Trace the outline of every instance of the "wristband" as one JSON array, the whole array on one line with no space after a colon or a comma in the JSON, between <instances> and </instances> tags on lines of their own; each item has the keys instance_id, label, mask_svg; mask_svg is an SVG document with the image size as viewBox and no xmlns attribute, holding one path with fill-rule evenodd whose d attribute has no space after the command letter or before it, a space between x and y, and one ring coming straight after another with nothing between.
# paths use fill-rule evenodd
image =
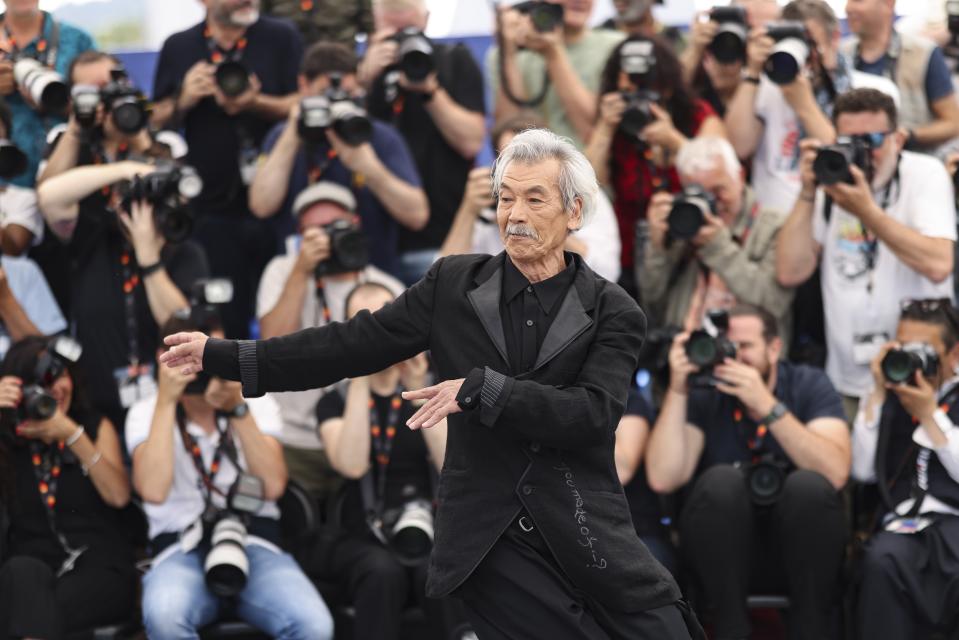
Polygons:
<instances>
[{"instance_id":1,"label":"wristband","mask_svg":"<svg viewBox=\"0 0 959 640\"><path fill-rule=\"evenodd\" d=\"M249 407L246 402L242 402L230 411L224 412L231 418L237 419L242 418L248 415L249 411Z\"/></svg>"},{"instance_id":2,"label":"wristband","mask_svg":"<svg viewBox=\"0 0 959 640\"><path fill-rule=\"evenodd\" d=\"M784 417L788 410L782 402L777 402L771 410L768 415L763 418L759 423L768 427Z\"/></svg>"},{"instance_id":3,"label":"wristband","mask_svg":"<svg viewBox=\"0 0 959 640\"><path fill-rule=\"evenodd\" d=\"M97 450L93 456L88 464L81 464L81 471L83 472L84 476L88 475L90 470L99 462L102 457L101 451Z\"/></svg>"},{"instance_id":4,"label":"wristband","mask_svg":"<svg viewBox=\"0 0 959 640\"><path fill-rule=\"evenodd\" d=\"M742 77L743 82L759 85L760 84L760 80L759 76L746 75Z\"/></svg>"},{"instance_id":5,"label":"wristband","mask_svg":"<svg viewBox=\"0 0 959 640\"><path fill-rule=\"evenodd\" d=\"M75 432L64 441L65 446L73 446L78 441L85 431L84 426L78 426Z\"/></svg>"},{"instance_id":6,"label":"wristband","mask_svg":"<svg viewBox=\"0 0 959 640\"><path fill-rule=\"evenodd\" d=\"M158 261L154 263L146 266L141 266L139 270L142 278L145 278L162 269L163 267L162 261Z\"/></svg>"}]
</instances>

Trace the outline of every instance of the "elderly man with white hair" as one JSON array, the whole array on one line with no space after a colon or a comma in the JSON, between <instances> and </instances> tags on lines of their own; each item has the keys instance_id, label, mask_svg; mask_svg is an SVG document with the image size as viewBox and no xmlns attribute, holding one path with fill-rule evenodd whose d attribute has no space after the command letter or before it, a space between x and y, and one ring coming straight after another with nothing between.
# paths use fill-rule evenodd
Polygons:
<instances>
[{"instance_id":1,"label":"elderly man with white hair","mask_svg":"<svg viewBox=\"0 0 959 640\"><path fill-rule=\"evenodd\" d=\"M777 319L784 342L788 344L791 321L790 307L794 292L777 282L775 265L777 236L785 218L784 213L761 207L743 178L743 170L730 143L719 137L704 137L689 141L678 154L676 164L684 190L676 196L664 192L653 196L648 212L649 241L637 251L637 274L642 300L653 317L663 325L689 330L700 327L707 311L730 308L739 302L763 307Z\"/></svg>"},{"instance_id":2,"label":"elderly man with white hair","mask_svg":"<svg viewBox=\"0 0 959 640\"><path fill-rule=\"evenodd\" d=\"M171 349L161 360L165 365L242 381L245 396L323 386L345 377L368 375L429 349L439 381L435 386L404 392L403 397L424 402L406 424L411 429L429 428L448 418L448 442L439 484L434 547L429 567L427 595L438 598L451 593L461 598L477 633L483 640L514 637L674 639L703 636L673 580L637 538L613 461L614 435L645 333L646 317L623 290L594 274L578 255L563 251L566 236L592 214L598 186L588 160L567 140L542 129L522 132L503 151L494 170L493 191L498 198L497 219L506 251L498 255L450 256L435 262L425 277L395 301L372 314L364 310L350 320L263 341L214 340L200 333L180 333L165 338Z\"/></svg>"}]
</instances>

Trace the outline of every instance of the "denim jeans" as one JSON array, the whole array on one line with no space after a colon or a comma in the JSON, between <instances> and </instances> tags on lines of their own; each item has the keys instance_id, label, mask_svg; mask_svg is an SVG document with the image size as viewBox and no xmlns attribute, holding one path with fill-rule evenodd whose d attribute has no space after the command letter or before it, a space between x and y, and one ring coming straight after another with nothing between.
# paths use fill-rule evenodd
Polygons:
<instances>
[{"instance_id":1,"label":"denim jeans","mask_svg":"<svg viewBox=\"0 0 959 640\"><path fill-rule=\"evenodd\" d=\"M327 640L333 637L333 621L330 612L313 585L289 554L276 552L260 545L250 545L246 547L250 567L247 585L236 597L236 612L239 618L277 639L286 640ZM143 617L147 635L152 640L196 639L200 628L217 620L220 612L220 599L208 591L205 582L202 555L197 549L186 554L178 550L149 571L143 578Z\"/></svg>"},{"instance_id":2,"label":"denim jeans","mask_svg":"<svg viewBox=\"0 0 959 640\"><path fill-rule=\"evenodd\" d=\"M420 280L424 276L435 261L438 253L438 249L425 249L423 250L409 251L401 254L399 258L399 273L395 274L406 286L411 286Z\"/></svg>"}]
</instances>

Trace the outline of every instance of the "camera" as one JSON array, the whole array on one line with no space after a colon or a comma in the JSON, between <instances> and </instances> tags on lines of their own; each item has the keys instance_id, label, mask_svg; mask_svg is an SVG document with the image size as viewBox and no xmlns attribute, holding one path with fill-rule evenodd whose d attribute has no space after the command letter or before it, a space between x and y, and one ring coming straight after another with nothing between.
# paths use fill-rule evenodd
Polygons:
<instances>
[{"instance_id":1,"label":"camera","mask_svg":"<svg viewBox=\"0 0 959 640\"><path fill-rule=\"evenodd\" d=\"M97 109L102 103L105 115L109 116L117 130L127 135L133 135L146 128L148 121L148 113L145 96L131 83L124 68L111 70L111 81L102 88L92 85L77 85L73 87L72 94L74 116L82 128L89 129L95 126Z\"/></svg>"},{"instance_id":2,"label":"camera","mask_svg":"<svg viewBox=\"0 0 959 640\"><path fill-rule=\"evenodd\" d=\"M153 207L154 223L167 242L174 243L183 242L193 230L193 215L188 205L188 201L198 196L203 188L203 181L193 167L172 165L160 168L144 176L137 176L131 181L120 185L121 207L126 211L130 211L132 202L143 200L149 202Z\"/></svg>"},{"instance_id":3,"label":"camera","mask_svg":"<svg viewBox=\"0 0 959 640\"><path fill-rule=\"evenodd\" d=\"M409 27L394 34L391 39L398 43L398 67L410 81L416 83L424 81L435 69L434 48L430 39L425 36L423 32L413 27Z\"/></svg>"},{"instance_id":4,"label":"camera","mask_svg":"<svg viewBox=\"0 0 959 640\"><path fill-rule=\"evenodd\" d=\"M10 179L22 174L27 170L28 160L26 154L9 139L0 139L0 178L5 179Z\"/></svg>"},{"instance_id":5,"label":"camera","mask_svg":"<svg viewBox=\"0 0 959 640\"><path fill-rule=\"evenodd\" d=\"M712 7L709 15L710 20L718 24L717 32L707 48L716 60L723 64L728 64L746 61L748 31L745 7L735 6Z\"/></svg>"},{"instance_id":6,"label":"camera","mask_svg":"<svg viewBox=\"0 0 959 640\"><path fill-rule=\"evenodd\" d=\"M210 531L210 548L204 561L205 581L210 592L219 597L232 597L242 591L246 584L249 573L249 560L245 549L247 536L247 522L250 516L258 512L265 502L265 495L262 479L249 474L240 472L227 497L227 509L216 514L208 525L212 524Z\"/></svg>"},{"instance_id":7,"label":"camera","mask_svg":"<svg viewBox=\"0 0 959 640\"><path fill-rule=\"evenodd\" d=\"M349 146L358 146L372 140L373 126L365 110L354 102L351 96L340 88L340 76L332 74L330 87L322 95L303 98L300 105L300 114L297 126L298 135L305 141L316 145L326 141L325 132L329 127Z\"/></svg>"},{"instance_id":8,"label":"camera","mask_svg":"<svg viewBox=\"0 0 959 640\"><path fill-rule=\"evenodd\" d=\"M803 23L796 21L782 21L770 23L767 27L767 35L776 41L769 56L764 64L764 72L771 81L779 85L791 83L798 75L804 66L810 54L807 33Z\"/></svg>"},{"instance_id":9,"label":"camera","mask_svg":"<svg viewBox=\"0 0 959 640\"><path fill-rule=\"evenodd\" d=\"M649 330L640 352L637 370L647 370L652 378L660 382L665 386L669 378L669 352L675 336L681 332L679 327L666 325Z\"/></svg>"},{"instance_id":10,"label":"camera","mask_svg":"<svg viewBox=\"0 0 959 640\"><path fill-rule=\"evenodd\" d=\"M241 95L247 91L250 85L249 76L250 72L242 62L228 60L218 64L214 73L214 78L217 85L226 97L231 98L235 98Z\"/></svg>"},{"instance_id":11,"label":"camera","mask_svg":"<svg viewBox=\"0 0 959 640\"><path fill-rule=\"evenodd\" d=\"M57 409L57 401L47 390L63 373L68 364L76 364L82 353L82 348L78 342L67 336L56 336L49 341L47 349L39 355L35 368L34 383L23 388L21 402L17 409L17 424L27 420L43 421L53 416Z\"/></svg>"},{"instance_id":12,"label":"camera","mask_svg":"<svg viewBox=\"0 0 959 640\"><path fill-rule=\"evenodd\" d=\"M707 213L714 213L716 201L714 196L698 185L688 185L676 197L667 219L669 237L678 240L689 240L695 237L705 222Z\"/></svg>"},{"instance_id":13,"label":"camera","mask_svg":"<svg viewBox=\"0 0 959 640\"><path fill-rule=\"evenodd\" d=\"M748 493L753 504L759 507L771 506L777 502L782 493L789 468L787 464L772 453L766 453L756 460L746 465L739 465L744 473Z\"/></svg>"},{"instance_id":14,"label":"camera","mask_svg":"<svg viewBox=\"0 0 959 640\"><path fill-rule=\"evenodd\" d=\"M832 185L842 182L853 184L854 181L849 167L854 165L860 168L866 176L867 180L871 181L873 172L872 161L872 147L867 137L863 136L839 136L835 144L822 146L818 151L813 164L813 171L818 183L824 185Z\"/></svg>"},{"instance_id":15,"label":"camera","mask_svg":"<svg viewBox=\"0 0 959 640\"><path fill-rule=\"evenodd\" d=\"M564 9L562 5L540 0L530 0L530 1L518 3L513 8L521 13L529 16L533 26L539 33L548 33L553 31L563 23L564 13Z\"/></svg>"},{"instance_id":16,"label":"camera","mask_svg":"<svg viewBox=\"0 0 959 640\"><path fill-rule=\"evenodd\" d=\"M927 378L931 378L939 372L940 362L938 355L932 347L923 343L906 343L901 348L889 350L880 363L882 373L888 382L895 384L905 383L915 385L915 376L916 372Z\"/></svg>"},{"instance_id":17,"label":"camera","mask_svg":"<svg viewBox=\"0 0 959 640\"><path fill-rule=\"evenodd\" d=\"M189 319L196 329L208 335L213 331L222 328L222 324L219 307L228 303L233 300L233 285L231 280L224 278L199 279L191 287L189 299L190 307L173 312L179 319ZM184 395L202 395L206 392L211 376L205 371L199 371L194 380L188 383L183 392Z\"/></svg>"},{"instance_id":18,"label":"camera","mask_svg":"<svg viewBox=\"0 0 959 640\"><path fill-rule=\"evenodd\" d=\"M432 549L434 536L434 527L432 505L427 501L421 498L407 501L402 507L390 535L390 545L398 561L405 566L418 566L426 561Z\"/></svg>"},{"instance_id":19,"label":"camera","mask_svg":"<svg viewBox=\"0 0 959 640\"><path fill-rule=\"evenodd\" d=\"M626 74L634 85L641 86L655 67L656 59L654 53L653 43L648 40L628 40L621 45L619 54L621 71Z\"/></svg>"},{"instance_id":20,"label":"camera","mask_svg":"<svg viewBox=\"0 0 959 640\"><path fill-rule=\"evenodd\" d=\"M685 346L685 351L690 362L698 367L699 371L690 377L689 382L690 386L707 387L716 387L717 380L712 373L713 368L721 363L727 358L736 358L736 346L728 339L729 316L727 311L721 310L708 312L707 316L708 324L712 326L712 331L703 328L692 332Z\"/></svg>"},{"instance_id":21,"label":"camera","mask_svg":"<svg viewBox=\"0 0 959 640\"><path fill-rule=\"evenodd\" d=\"M629 139L636 140L644 128L656 120L649 105L659 102L660 96L657 92L644 90L625 92L621 94L626 104L618 129Z\"/></svg>"},{"instance_id":22,"label":"camera","mask_svg":"<svg viewBox=\"0 0 959 640\"><path fill-rule=\"evenodd\" d=\"M68 105L69 97L69 89L64 79L59 73L33 58L24 57L14 61L13 72L15 81L43 111L50 113L62 113Z\"/></svg>"},{"instance_id":23,"label":"camera","mask_svg":"<svg viewBox=\"0 0 959 640\"><path fill-rule=\"evenodd\" d=\"M369 262L369 242L367 236L359 227L348 220L339 219L321 227L330 238L330 257L317 265L315 271L316 278L358 271L366 267Z\"/></svg>"}]
</instances>

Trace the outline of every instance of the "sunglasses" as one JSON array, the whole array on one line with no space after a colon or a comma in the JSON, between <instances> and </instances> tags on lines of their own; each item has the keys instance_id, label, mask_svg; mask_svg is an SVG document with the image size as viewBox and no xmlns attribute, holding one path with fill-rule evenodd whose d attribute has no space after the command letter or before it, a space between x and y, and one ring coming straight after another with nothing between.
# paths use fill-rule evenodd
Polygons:
<instances>
[{"instance_id":1,"label":"sunglasses","mask_svg":"<svg viewBox=\"0 0 959 640\"><path fill-rule=\"evenodd\" d=\"M857 134L855 137L862 139L867 142L872 149L880 148L884 144L886 137L894 133L895 133L894 129L889 131L873 132L861 134Z\"/></svg>"}]
</instances>

